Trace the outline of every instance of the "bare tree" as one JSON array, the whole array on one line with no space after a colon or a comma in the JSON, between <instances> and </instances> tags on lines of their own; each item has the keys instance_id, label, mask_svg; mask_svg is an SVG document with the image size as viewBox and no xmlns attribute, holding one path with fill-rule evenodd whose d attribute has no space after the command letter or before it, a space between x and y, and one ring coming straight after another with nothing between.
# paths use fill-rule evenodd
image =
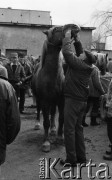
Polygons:
<instances>
[{"instance_id":1,"label":"bare tree","mask_svg":"<svg viewBox=\"0 0 112 180\"><path fill-rule=\"evenodd\" d=\"M97 31L99 31L101 36L103 37L107 37L112 36L112 8L111 8L109 9L108 9L104 11L98 11L94 13L93 18L94 23L97 27Z\"/></svg>"}]
</instances>

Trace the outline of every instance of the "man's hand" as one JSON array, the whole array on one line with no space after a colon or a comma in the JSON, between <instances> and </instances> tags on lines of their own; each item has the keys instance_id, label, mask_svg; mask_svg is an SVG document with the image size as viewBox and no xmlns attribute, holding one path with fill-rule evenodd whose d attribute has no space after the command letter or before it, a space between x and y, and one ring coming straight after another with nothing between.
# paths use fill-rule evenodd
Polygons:
<instances>
[{"instance_id":1,"label":"man's hand","mask_svg":"<svg viewBox=\"0 0 112 180\"><path fill-rule=\"evenodd\" d=\"M72 24L67 24L63 26L63 34L65 38L65 33L70 30L71 30L71 38L74 37L75 39L76 34L80 31L80 27L78 25Z\"/></svg>"},{"instance_id":2,"label":"man's hand","mask_svg":"<svg viewBox=\"0 0 112 180\"><path fill-rule=\"evenodd\" d=\"M79 33L75 33L71 32L71 36L73 37L75 42L76 42L80 41L80 37Z\"/></svg>"},{"instance_id":3,"label":"man's hand","mask_svg":"<svg viewBox=\"0 0 112 180\"><path fill-rule=\"evenodd\" d=\"M65 33L65 37L67 37L71 38L71 30L69 28Z\"/></svg>"}]
</instances>

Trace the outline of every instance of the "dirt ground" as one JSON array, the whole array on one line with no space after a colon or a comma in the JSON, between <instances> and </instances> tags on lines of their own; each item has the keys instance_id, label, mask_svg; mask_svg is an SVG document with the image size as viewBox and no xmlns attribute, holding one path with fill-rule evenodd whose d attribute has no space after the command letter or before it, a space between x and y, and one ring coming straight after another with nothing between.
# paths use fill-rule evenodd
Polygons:
<instances>
[{"instance_id":1,"label":"dirt ground","mask_svg":"<svg viewBox=\"0 0 112 180\"><path fill-rule=\"evenodd\" d=\"M41 151L41 147L43 140L43 130L42 126L41 128L42 129L37 131L33 129L34 127L35 122L36 118L35 108L29 108L29 107L32 103L32 97L28 97L26 98L25 107L25 114L21 115L21 130L18 136L14 142L10 145L7 148L7 152L6 161L2 167L1 170L0 180L39 180L40 165L39 167L40 158L47 158L47 161L50 157L52 161L56 158L65 158L65 149L63 144L59 145L60 144L55 143L51 145L51 150L49 153L45 153ZM92 162L96 164L96 167L93 167L91 173L92 171L92 176L91 180L95 175L94 179L100 179L104 176L103 180L104 179L108 179L108 173L107 169L109 170L109 175L112 176L112 162L104 161L103 158L102 158L108 148L109 141L108 141L106 129L106 124L105 122L98 119L101 123L99 126L95 127L89 126L84 128L85 141L87 157L88 160L92 159ZM75 179L81 179L85 180L90 179L88 172L88 168L84 167L81 172L81 176L80 178L77 174L77 167L74 171L75 176L77 176ZM59 179L59 176L55 176L51 171L51 176L47 179ZM63 169L58 163L57 166L57 172L61 172ZM105 169L103 173L102 171L99 177L96 176L98 175L98 171L104 169ZM87 117L86 121L89 125L90 121L90 119L91 118ZM42 125L42 120L43 118L41 116L41 123ZM57 113L56 119L58 118L58 114ZM100 163L105 163L104 166ZM72 178L67 178L69 179L73 179L72 176L70 177ZM106 168L106 163L107 165L109 168ZM70 175L69 171L67 175Z\"/></svg>"}]
</instances>

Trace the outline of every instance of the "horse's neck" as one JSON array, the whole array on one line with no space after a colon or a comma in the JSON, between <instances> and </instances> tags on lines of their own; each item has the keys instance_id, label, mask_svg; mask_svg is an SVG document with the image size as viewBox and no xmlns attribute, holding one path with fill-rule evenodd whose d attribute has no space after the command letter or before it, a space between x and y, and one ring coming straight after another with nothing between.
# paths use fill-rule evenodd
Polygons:
<instances>
[{"instance_id":1,"label":"horse's neck","mask_svg":"<svg viewBox=\"0 0 112 180\"><path fill-rule=\"evenodd\" d=\"M59 65L59 58L60 48L59 47L55 47L55 46L49 44L47 48L47 50L46 54L44 67L50 74L54 75L58 73Z\"/></svg>"}]
</instances>

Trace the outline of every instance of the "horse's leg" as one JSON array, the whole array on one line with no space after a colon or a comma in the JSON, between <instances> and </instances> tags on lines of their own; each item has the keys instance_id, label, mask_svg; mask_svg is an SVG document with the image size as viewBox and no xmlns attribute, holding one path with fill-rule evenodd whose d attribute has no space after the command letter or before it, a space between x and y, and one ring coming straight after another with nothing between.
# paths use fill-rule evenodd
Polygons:
<instances>
[{"instance_id":1,"label":"horse's leg","mask_svg":"<svg viewBox=\"0 0 112 180\"><path fill-rule=\"evenodd\" d=\"M48 103L44 102L42 102L42 110L43 116L44 122L43 120L44 132L44 142L42 146L42 150L45 152L49 152L50 151L50 147L49 134L50 120L49 119L50 105Z\"/></svg>"},{"instance_id":2,"label":"horse's leg","mask_svg":"<svg viewBox=\"0 0 112 180\"><path fill-rule=\"evenodd\" d=\"M55 120L56 108L56 104L52 104L51 106L50 115L50 127L51 135L55 135L56 133L56 127Z\"/></svg>"},{"instance_id":3,"label":"horse's leg","mask_svg":"<svg viewBox=\"0 0 112 180\"><path fill-rule=\"evenodd\" d=\"M40 130L40 111L41 109L40 104L40 100L38 99L36 99L36 103L37 113L37 118L35 122L35 126L34 129L36 130Z\"/></svg>"}]
</instances>

